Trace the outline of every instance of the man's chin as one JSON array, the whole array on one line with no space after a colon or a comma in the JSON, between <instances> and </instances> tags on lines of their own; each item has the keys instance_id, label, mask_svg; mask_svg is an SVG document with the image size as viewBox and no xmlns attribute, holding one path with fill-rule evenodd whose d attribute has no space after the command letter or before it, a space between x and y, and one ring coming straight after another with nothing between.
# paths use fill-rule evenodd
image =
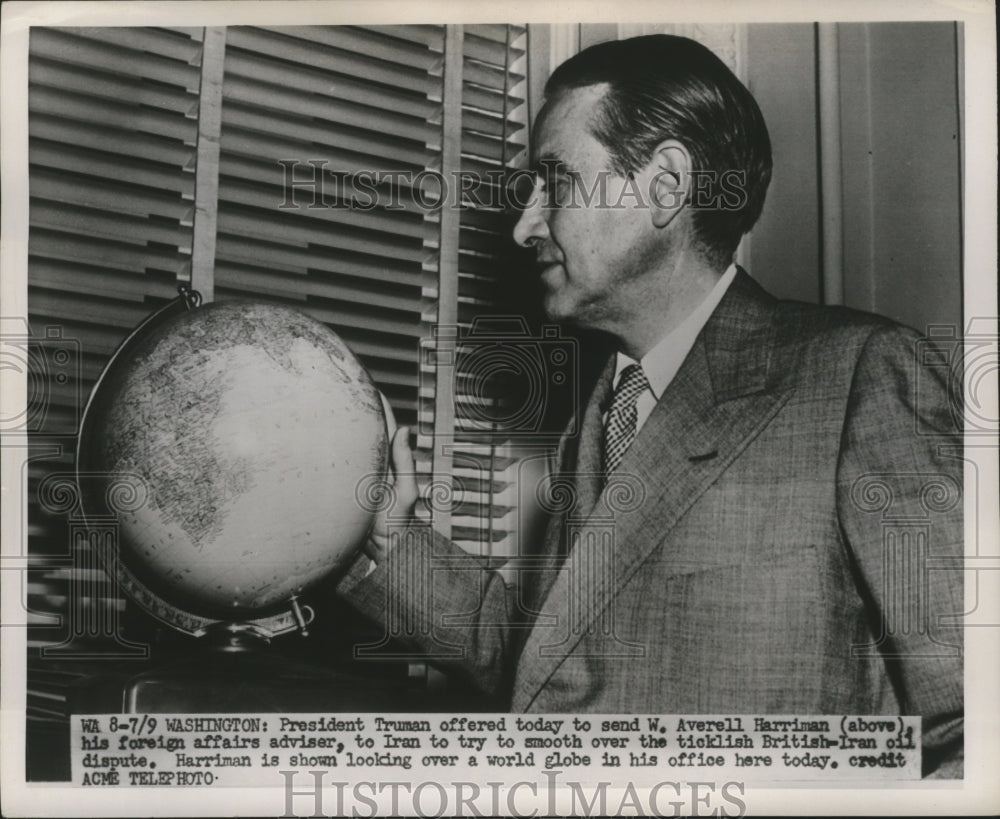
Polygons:
<instances>
[{"instance_id":1,"label":"man's chin","mask_svg":"<svg viewBox=\"0 0 1000 819\"><path fill-rule=\"evenodd\" d=\"M602 324L596 320L576 303L569 303L565 300L561 301L548 294L543 300L543 309L547 321L577 331L595 332L601 334L606 334L610 331L605 330Z\"/></svg>"},{"instance_id":2,"label":"man's chin","mask_svg":"<svg viewBox=\"0 0 1000 819\"><path fill-rule=\"evenodd\" d=\"M543 285L542 302L542 307L547 320L554 323L582 329L586 329L590 326L588 305L579 300L572 291L568 292L566 288L554 288Z\"/></svg>"},{"instance_id":3,"label":"man's chin","mask_svg":"<svg viewBox=\"0 0 1000 819\"><path fill-rule=\"evenodd\" d=\"M559 293L547 292L543 295L542 305L547 320L553 322L563 324L573 324L573 311L564 299L560 299Z\"/></svg>"}]
</instances>

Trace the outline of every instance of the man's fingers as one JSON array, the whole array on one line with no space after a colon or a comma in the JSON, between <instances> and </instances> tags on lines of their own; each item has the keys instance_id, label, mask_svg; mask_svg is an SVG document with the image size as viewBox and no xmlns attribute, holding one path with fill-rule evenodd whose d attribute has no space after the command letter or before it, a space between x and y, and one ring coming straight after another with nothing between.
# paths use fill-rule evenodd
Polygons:
<instances>
[{"instance_id":1,"label":"man's fingers","mask_svg":"<svg viewBox=\"0 0 1000 819\"><path fill-rule=\"evenodd\" d=\"M392 439L392 452L393 468L397 474L406 473L412 473L414 469L414 461L412 452L409 445L409 428L405 426L398 428L395 432Z\"/></svg>"},{"instance_id":2,"label":"man's fingers","mask_svg":"<svg viewBox=\"0 0 1000 819\"><path fill-rule=\"evenodd\" d=\"M392 439L392 454L393 470L395 477L395 488L398 501L404 507L412 507L418 496L418 490L416 481L414 457L409 445L409 428L404 426L397 429Z\"/></svg>"}]
</instances>

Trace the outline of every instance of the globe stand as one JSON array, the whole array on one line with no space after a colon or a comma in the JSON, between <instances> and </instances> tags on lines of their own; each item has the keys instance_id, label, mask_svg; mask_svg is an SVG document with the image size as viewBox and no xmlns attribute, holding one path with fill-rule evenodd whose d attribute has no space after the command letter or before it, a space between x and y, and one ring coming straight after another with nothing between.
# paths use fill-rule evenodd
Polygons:
<instances>
[{"instance_id":1,"label":"globe stand","mask_svg":"<svg viewBox=\"0 0 1000 819\"><path fill-rule=\"evenodd\" d=\"M221 622L208 627L200 640L215 651L230 653L258 651L266 650L271 641L271 635L264 630L250 623L236 622L225 623Z\"/></svg>"},{"instance_id":2,"label":"globe stand","mask_svg":"<svg viewBox=\"0 0 1000 819\"><path fill-rule=\"evenodd\" d=\"M159 666L127 678L95 680L82 684L71 698L72 713L223 713L318 713L380 711L399 705L410 693L404 681L392 681L342 669L322 668L287 656L272 646L273 633L253 622L214 622L203 629L197 637L192 637L190 652L183 658L172 657Z\"/></svg>"}]
</instances>

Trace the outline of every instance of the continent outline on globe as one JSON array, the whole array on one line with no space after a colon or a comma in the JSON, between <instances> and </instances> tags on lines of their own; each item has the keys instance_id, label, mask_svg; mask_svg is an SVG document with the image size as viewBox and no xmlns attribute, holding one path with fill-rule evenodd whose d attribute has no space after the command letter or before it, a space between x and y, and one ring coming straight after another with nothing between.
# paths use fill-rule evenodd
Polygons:
<instances>
[{"instance_id":1,"label":"continent outline on globe","mask_svg":"<svg viewBox=\"0 0 1000 819\"><path fill-rule=\"evenodd\" d=\"M382 397L365 369L337 334L320 322L290 307L243 300L217 302L144 323L119 349L99 379L86 410L78 450L78 470L137 474L147 483L149 503L119 516L118 580L132 599L154 616L180 630L195 634L213 622L250 622L276 634L296 627L288 608L304 590L353 559L370 528L373 511L356 503L357 483L386 470L387 432ZM88 500L92 514L98 505Z\"/></svg>"}]
</instances>

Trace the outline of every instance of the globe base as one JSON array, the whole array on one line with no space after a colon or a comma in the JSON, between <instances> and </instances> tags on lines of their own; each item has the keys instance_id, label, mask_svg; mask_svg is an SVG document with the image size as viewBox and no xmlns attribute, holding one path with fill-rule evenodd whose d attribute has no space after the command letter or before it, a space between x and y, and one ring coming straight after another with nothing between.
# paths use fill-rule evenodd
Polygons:
<instances>
[{"instance_id":1,"label":"globe base","mask_svg":"<svg viewBox=\"0 0 1000 819\"><path fill-rule=\"evenodd\" d=\"M264 629L251 623L241 622L217 622L207 627L200 639L203 646L215 651L230 653L258 651L262 651L269 645L272 635Z\"/></svg>"}]
</instances>

